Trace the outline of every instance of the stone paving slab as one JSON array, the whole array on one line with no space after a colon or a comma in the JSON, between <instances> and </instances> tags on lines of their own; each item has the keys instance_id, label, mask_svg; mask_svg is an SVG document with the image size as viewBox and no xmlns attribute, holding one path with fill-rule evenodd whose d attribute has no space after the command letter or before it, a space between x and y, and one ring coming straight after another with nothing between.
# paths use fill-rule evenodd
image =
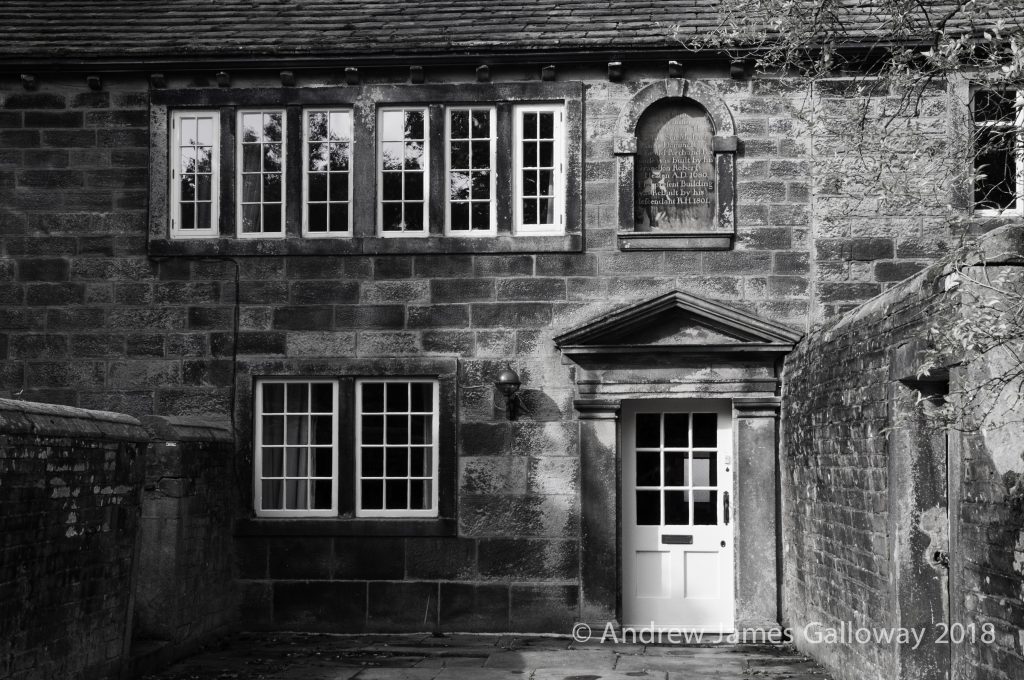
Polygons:
<instances>
[{"instance_id":1,"label":"stone paving slab","mask_svg":"<svg viewBox=\"0 0 1024 680\"><path fill-rule=\"evenodd\" d=\"M765 645L666 646L662 645L573 643L568 637L496 635L394 635L358 636L290 633L243 633L223 642L219 647L186 659L159 674L145 676L147 680L644 680L751 680L830 680L820 667L788 648Z\"/></svg>"}]
</instances>

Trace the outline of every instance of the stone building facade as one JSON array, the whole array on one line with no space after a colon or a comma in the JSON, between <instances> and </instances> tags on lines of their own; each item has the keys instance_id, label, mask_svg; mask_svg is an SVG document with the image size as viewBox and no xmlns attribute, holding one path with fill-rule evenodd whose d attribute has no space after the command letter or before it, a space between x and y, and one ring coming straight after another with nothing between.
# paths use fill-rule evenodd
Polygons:
<instances>
[{"instance_id":1,"label":"stone building facade","mask_svg":"<svg viewBox=\"0 0 1024 680\"><path fill-rule=\"evenodd\" d=\"M822 164L832 150L816 147L797 114L808 98L840 112L849 99L842 79L808 92L805 83L757 76L714 55L685 52L657 22L684 15L695 32L709 18L683 3L638 3L630 20L587 2L471 11L407 2L405 10L345 7L350 20L337 24L319 3L234 8L248 23L223 22L229 8L186 3L131 20L102 12L78 23L58 7L10 16L0 70L0 383L3 395L134 415L200 416L232 421L236 437L234 550L244 626L346 632L419 630L568 632L573 622L680 625L712 631L777 627L787 621L780 463L784 360L808 330L878 294L942 256L949 238L938 216L952 196L940 188L932 206L888 206L871 218L839 215ZM956 91L938 87L926 93L920 121L947 131ZM496 382L507 367L522 381L510 412ZM212 29L182 36L178 13ZM46 36L41 17L77 29Z\"/></svg>"}]
</instances>

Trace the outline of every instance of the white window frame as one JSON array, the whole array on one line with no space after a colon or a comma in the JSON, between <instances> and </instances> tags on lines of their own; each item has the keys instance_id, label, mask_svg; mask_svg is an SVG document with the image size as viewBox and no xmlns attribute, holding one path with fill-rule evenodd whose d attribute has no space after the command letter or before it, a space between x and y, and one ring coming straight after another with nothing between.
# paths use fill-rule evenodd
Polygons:
<instances>
[{"instance_id":1,"label":"white window frame","mask_svg":"<svg viewBox=\"0 0 1024 680\"><path fill-rule=\"evenodd\" d=\"M253 412L254 426L254 509L257 517L329 517L338 515L339 455L339 442L340 438L339 423L339 380L311 377L299 379L260 379L256 381ZM309 384L331 384L333 393L331 417L333 430L331 508L327 509L263 509L262 495L263 469L263 387L269 384L284 384L286 390L288 384ZM311 465L307 462L307 481L313 479ZM286 431L284 441L282 452L288 449ZM307 505L312 499L312 494L307 491ZM285 411L287 414L287 393L285 399ZM318 415L327 415L320 412L315 412ZM281 464L286 465L284 459ZM308 410L307 415L313 412Z\"/></svg>"},{"instance_id":2,"label":"white window frame","mask_svg":"<svg viewBox=\"0 0 1024 680\"><path fill-rule=\"evenodd\" d=\"M513 151L514 161L514 234L519 235L548 235L563 234L565 229L566 181L566 160L565 107L561 102L556 104L522 104L514 106L514 147ZM543 113L552 112L556 114L554 118L554 175L553 180L555 189L553 219L550 223L537 225L524 225L522 205L523 195L523 183L522 179L523 167L522 147L523 141L523 116L527 113Z\"/></svg>"},{"instance_id":3,"label":"white window frame","mask_svg":"<svg viewBox=\"0 0 1024 680\"><path fill-rule=\"evenodd\" d=\"M177 110L171 112L169 136L170 140L169 180L170 224L170 239L215 238L219 236L220 178L220 112L215 110ZM202 229L181 229L181 204L180 170L181 162L181 135L183 118L210 118L213 126L213 138L211 158L211 227Z\"/></svg>"},{"instance_id":4,"label":"white window frame","mask_svg":"<svg viewBox=\"0 0 1024 680\"><path fill-rule=\"evenodd\" d=\"M302 237L307 238L351 238L354 232L352 220L353 216L353 201L352 188L353 164L355 152L354 113L352 107L310 107L302 110L302 147L301 152L303 168L302 175ZM330 231L322 232L309 230L309 178L310 174L309 159L309 115L315 113L326 113L329 119L331 114L340 113L349 115L350 135L347 141L349 148L348 199L346 203L348 218L348 229L344 231ZM329 215L331 205L329 193L327 207ZM329 139L323 143L331 143Z\"/></svg>"},{"instance_id":5,"label":"white window frame","mask_svg":"<svg viewBox=\"0 0 1024 680\"><path fill-rule=\"evenodd\" d=\"M452 106L445 109L445 178L444 193L445 215L445 235L452 237L494 237L497 233L497 203L496 199L497 173L497 116L496 107L489 105L469 105L465 106ZM452 200L450 191L451 187L451 147L452 143L451 128L451 114L457 111L467 111L471 115L473 111L489 111L489 131L490 153L489 163L490 181L489 193L490 217L488 230L452 230L451 225Z\"/></svg>"},{"instance_id":6,"label":"white window frame","mask_svg":"<svg viewBox=\"0 0 1024 680\"><path fill-rule=\"evenodd\" d=\"M425 238L430 236L430 208L431 204L430 185L430 106L425 105L408 105L382 106L377 109L376 124L376 181L377 235L388 238ZM383 144L385 143L382 123L385 112L421 111L423 115L424 132L423 147L423 229L419 231L385 231L383 227L384 215L383 184ZM403 182L403 204L404 202L404 180Z\"/></svg>"},{"instance_id":7,"label":"white window frame","mask_svg":"<svg viewBox=\"0 0 1024 680\"><path fill-rule=\"evenodd\" d=\"M235 170L236 192L236 237L242 239L285 239L287 232L287 190L288 186L287 163L287 141L288 133L287 110L283 108L239 108L236 113L236 166ZM243 154L243 145L242 122L244 114L280 114L282 123L281 150L281 230L277 232L267 232L263 230L264 224L262 217L262 187L261 191L261 232L243 232L243 225Z\"/></svg>"},{"instance_id":8,"label":"white window frame","mask_svg":"<svg viewBox=\"0 0 1024 680\"><path fill-rule=\"evenodd\" d=\"M977 86L971 89L972 98L971 117L973 135L980 128L1003 127L1016 129L1016 166L1017 170L1016 183L1016 207L1003 209L974 207L974 215L986 217L997 216L1015 216L1024 215L1024 88L1016 90L1015 95L1016 105L1016 117L1012 123L1000 121L979 121L975 119L973 102L975 93L991 89L983 86ZM975 156L972 155L972 174L974 171ZM972 186L972 201L974 194L974 190Z\"/></svg>"},{"instance_id":9,"label":"white window frame","mask_svg":"<svg viewBox=\"0 0 1024 680\"><path fill-rule=\"evenodd\" d=\"M438 380L426 378L360 378L355 381L355 418L356 423L355 450L355 517L398 518L435 518L439 516L439 421L440 385ZM368 383L397 383L407 385L411 383L429 383L433 386L431 461L432 465L431 480L431 508L422 510L402 509L383 509L363 510L362 505L362 418L364 414L362 400L362 386Z\"/></svg>"}]
</instances>

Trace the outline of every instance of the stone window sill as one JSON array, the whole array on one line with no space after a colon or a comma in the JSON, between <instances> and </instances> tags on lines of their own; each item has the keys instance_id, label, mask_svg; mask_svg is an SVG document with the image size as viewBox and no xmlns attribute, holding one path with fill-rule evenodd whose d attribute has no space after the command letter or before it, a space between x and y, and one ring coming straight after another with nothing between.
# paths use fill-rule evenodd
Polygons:
<instances>
[{"instance_id":1,"label":"stone window sill","mask_svg":"<svg viewBox=\"0 0 1024 680\"><path fill-rule=\"evenodd\" d=\"M275 239L240 239L228 238L179 240L165 239L149 239L148 254L152 256L197 256L201 257L246 256L329 255L441 254L460 253L507 253L578 252L582 251L582 234L568 234L552 236L520 236L500 235L488 238L464 238L445 236L418 238L357 237L330 239L309 239L297 238Z\"/></svg>"},{"instance_id":2,"label":"stone window sill","mask_svg":"<svg viewBox=\"0 0 1024 680\"><path fill-rule=\"evenodd\" d=\"M278 518L241 519L235 523L235 536L362 536L395 537L457 536L457 521L451 518L410 519L348 518L333 517L329 518L298 518L294 519Z\"/></svg>"},{"instance_id":3,"label":"stone window sill","mask_svg":"<svg viewBox=\"0 0 1024 680\"><path fill-rule=\"evenodd\" d=\"M621 231L617 233L619 250L731 250L734 236L730 233L686 232L645 232Z\"/></svg>"}]
</instances>

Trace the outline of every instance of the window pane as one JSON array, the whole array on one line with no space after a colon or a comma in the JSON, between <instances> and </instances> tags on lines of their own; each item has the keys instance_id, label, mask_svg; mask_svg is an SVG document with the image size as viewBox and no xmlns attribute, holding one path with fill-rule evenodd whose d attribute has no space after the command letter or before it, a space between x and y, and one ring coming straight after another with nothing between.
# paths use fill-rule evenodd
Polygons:
<instances>
[{"instance_id":1,"label":"window pane","mask_svg":"<svg viewBox=\"0 0 1024 680\"><path fill-rule=\"evenodd\" d=\"M413 510L430 509L432 502L431 494L432 490L432 482L429 480L415 480L409 482L410 492L410 503L409 508Z\"/></svg>"},{"instance_id":2,"label":"window pane","mask_svg":"<svg viewBox=\"0 0 1024 680\"><path fill-rule=\"evenodd\" d=\"M309 385L306 383L289 383L287 386L287 411L293 413L304 413L308 411L308 403Z\"/></svg>"},{"instance_id":3,"label":"window pane","mask_svg":"<svg viewBox=\"0 0 1024 680\"><path fill-rule=\"evenodd\" d=\"M455 141L451 143L450 167L453 169L468 169L470 165L469 160L469 152L470 146L469 142L461 141Z\"/></svg>"},{"instance_id":4,"label":"window pane","mask_svg":"<svg viewBox=\"0 0 1024 680\"><path fill-rule=\"evenodd\" d=\"M349 227L348 222L348 209L347 204L332 204L330 207L330 226L332 231L347 231Z\"/></svg>"},{"instance_id":5,"label":"window pane","mask_svg":"<svg viewBox=\"0 0 1024 680\"><path fill-rule=\"evenodd\" d=\"M282 157L280 144L269 144L264 147L263 164L263 172L279 173L281 169L281 163Z\"/></svg>"},{"instance_id":6,"label":"window pane","mask_svg":"<svg viewBox=\"0 0 1024 680\"><path fill-rule=\"evenodd\" d=\"M451 205L450 229L455 230L468 230L469 226L469 218L470 212L468 203L455 203Z\"/></svg>"},{"instance_id":7,"label":"window pane","mask_svg":"<svg viewBox=\"0 0 1024 680\"><path fill-rule=\"evenodd\" d=\"M467 138L469 135L469 112L464 110L454 110L450 112L451 129L451 136L453 139L460 138Z\"/></svg>"},{"instance_id":8,"label":"window pane","mask_svg":"<svg viewBox=\"0 0 1024 680\"><path fill-rule=\"evenodd\" d=\"M309 417L305 415L290 415L286 417L286 440L288 444L305 444L309 443Z\"/></svg>"},{"instance_id":9,"label":"window pane","mask_svg":"<svg viewBox=\"0 0 1024 680\"><path fill-rule=\"evenodd\" d=\"M279 175L263 175L263 201L266 203L276 203L281 201L281 179Z\"/></svg>"},{"instance_id":10,"label":"window pane","mask_svg":"<svg viewBox=\"0 0 1024 680\"><path fill-rule=\"evenodd\" d=\"M263 480L261 484L262 490L262 502L261 509L268 510L283 509L283 492L284 484L282 480Z\"/></svg>"},{"instance_id":11,"label":"window pane","mask_svg":"<svg viewBox=\"0 0 1024 680\"><path fill-rule=\"evenodd\" d=\"M637 525L661 525L660 491L636 491L636 497Z\"/></svg>"},{"instance_id":12,"label":"window pane","mask_svg":"<svg viewBox=\"0 0 1024 680\"><path fill-rule=\"evenodd\" d=\"M286 509L308 509L308 480L304 478L302 479L285 479L286 499Z\"/></svg>"},{"instance_id":13,"label":"window pane","mask_svg":"<svg viewBox=\"0 0 1024 680\"><path fill-rule=\"evenodd\" d=\"M212 177L208 175L198 175L196 178L196 198L201 201L210 201L212 198Z\"/></svg>"},{"instance_id":14,"label":"window pane","mask_svg":"<svg viewBox=\"0 0 1024 680\"><path fill-rule=\"evenodd\" d=\"M284 418L280 416L264 416L262 420L262 443L270 445L279 445L284 443Z\"/></svg>"},{"instance_id":15,"label":"window pane","mask_svg":"<svg viewBox=\"0 0 1024 680\"><path fill-rule=\"evenodd\" d=\"M638 451L636 454L636 486L659 486L661 483L661 457L659 452L655 451Z\"/></svg>"},{"instance_id":16,"label":"window pane","mask_svg":"<svg viewBox=\"0 0 1024 680\"><path fill-rule=\"evenodd\" d=\"M528 139L537 137L537 113L523 113L523 137Z\"/></svg>"},{"instance_id":17,"label":"window pane","mask_svg":"<svg viewBox=\"0 0 1024 680\"><path fill-rule=\"evenodd\" d=\"M404 480L386 480L385 484L386 492L386 498L385 509L408 509L408 481Z\"/></svg>"},{"instance_id":18,"label":"window pane","mask_svg":"<svg viewBox=\"0 0 1024 680\"><path fill-rule=\"evenodd\" d=\"M312 476L319 477L331 477L333 474L333 450L328 447L323 449L317 449L313 451L313 467Z\"/></svg>"},{"instance_id":19,"label":"window pane","mask_svg":"<svg viewBox=\"0 0 1024 680\"><path fill-rule=\"evenodd\" d=\"M332 484L331 480L317 480L311 482L313 489L312 509L330 509L332 506L333 495Z\"/></svg>"},{"instance_id":20,"label":"window pane","mask_svg":"<svg viewBox=\"0 0 1024 680\"><path fill-rule=\"evenodd\" d=\"M189 202L195 200L196 191L195 186L196 176L191 174L181 174L180 189L180 194L183 201Z\"/></svg>"},{"instance_id":21,"label":"window pane","mask_svg":"<svg viewBox=\"0 0 1024 680\"><path fill-rule=\"evenodd\" d=\"M279 477L283 476L284 464L284 450L279 448L270 448L264 447L262 450L262 475L265 477Z\"/></svg>"},{"instance_id":22,"label":"window pane","mask_svg":"<svg viewBox=\"0 0 1024 680\"><path fill-rule=\"evenodd\" d=\"M362 409L364 413L373 412L379 413L384 411L384 383L373 383L370 382L362 384Z\"/></svg>"},{"instance_id":23,"label":"window pane","mask_svg":"<svg viewBox=\"0 0 1024 680\"><path fill-rule=\"evenodd\" d=\"M552 224L554 217L554 210L553 199L549 198L542 198L537 201L537 224Z\"/></svg>"},{"instance_id":24,"label":"window pane","mask_svg":"<svg viewBox=\"0 0 1024 680\"><path fill-rule=\"evenodd\" d=\"M472 113L472 136L475 138L481 138L490 137L490 111L486 110L474 110Z\"/></svg>"},{"instance_id":25,"label":"window pane","mask_svg":"<svg viewBox=\"0 0 1024 680\"><path fill-rule=\"evenodd\" d=\"M682 486L687 485L687 452L674 452L666 451L664 455L665 457L665 480L664 482L666 486Z\"/></svg>"},{"instance_id":26,"label":"window pane","mask_svg":"<svg viewBox=\"0 0 1024 680\"><path fill-rule=\"evenodd\" d=\"M269 204L264 207L263 212L263 229L265 233L276 233L281 231L282 219L281 217L282 205L278 203L276 204Z\"/></svg>"},{"instance_id":27,"label":"window pane","mask_svg":"<svg viewBox=\"0 0 1024 680\"><path fill-rule=\"evenodd\" d=\"M404 167L408 170L423 170L423 144L419 142L406 142L404 150L404 156L405 160Z\"/></svg>"},{"instance_id":28,"label":"window pane","mask_svg":"<svg viewBox=\"0 0 1024 680\"><path fill-rule=\"evenodd\" d=\"M693 416L693 447L717 447L717 414L711 413L695 413Z\"/></svg>"},{"instance_id":29,"label":"window pane","mask_svg":"<svg viewBox=\"0 0 1024 680\"><path fill-rule=\"evenodd\" d=\"M374 415L364 415L362 418L362 442L369 444L381 444L385 441L383 439L384 433L384 416Z\"/></svg>"},{"instance_id":30,"label":"window pane","mask_svg":"<svg viewBox=\"0 0 1024 680\"><path fill-rule=\"evenodd\" d=\"M405 116L406 129L405 136L408 139L424 139L424 116L422 111L413 111L406 111Z\"/></svg>"},{"instance_id":31,"label":"window pane","mask_svg":"<svg viewBox=\"0 0 1024 680\"><path fill-rule=\"evenodd\" d=\"M429 477L433 475L431 449L423 447L415 447L410 450L410 475L414 477Z\"/></svg>"},{"instance_id":32,"label":"window pane","mask_svg":"<svg viewBox=\"0 0 1024 680\"><path fill-rule=\"evenodd\" d=\"M704 451L700 452L693 452L693 486L717 486L717 453Z\"/></svg>"},{"instance_id":33,"label":"window pane","mask_svg":"<svg viewBox=\"0 0 1024 680\"><path fill-rule=\"evenodd\" d=\"M181 229L187 230L195 228L195 213L194 204L186 202L181 204L180 212L181 220Z\"/></svg>"},{"instance_id":34,"label":"window pane","mask_svg":"<svg viewBox=\"0 0 1024 680\"><path fill-rule=\"evenodd\" d=\"M423 200L423 178L422 173L405 173L404 196L405 200Z\"/></svg>"},{"instance_id":35,"label":"window pane","mask_svg":"<svg viewBox=\"0 0 1024 680\"><path fill-rule=\"evenodd\" d=\"M379 480L364 480L361 481L361 504L363 509L372 510L376 510L383 509L383 481Z\"/></svg>"},{"instance_id":36,"label":"window pane","mask_svg":"<svg viewBox=\"0 0 1024 680\"><path fill-rule=\"evenodd\" d=\"M382 187L382 198L386 201L400 201L402 198L402 173L384 173L382 178L383 182Z\"/></svg>"},{"instance_id":37,"label":"window pane","mask_svg":"<svg viewBox=\"0 0 1024 680\"><path fill-rule=\"evenodd\" d=\"M329 151L329 157L330 161L329 168L332 171L349 171L349 145L346 143L331 143Z\"/></svg>"},{"instance_id":38,"label":"window pane","mask_svg":"<svg viewBox=\"0 0 1024 680\"><path fill-rule=\"evenodd\" d=\"M664 447L689 447L689 418L688 414L672 413L664 413Z\"/></svg>"},{"instance_id":39,"label":"window pane","mask_svg":"<svg viewBox=\"0 0 1024 680\"><path fill-rule=\"evenodd\" d=\"M423 207L422 203L405 204L405 212L404 221L405 229L411 231L421 231L424 229L423 212Z\"/></svg>"},{"instance_id":40,"label":"window pane","mask_svg":"<svg viewBox=\"0 0 1024 680\"><path fill-rule=\"evenodd\" d=\"M308 195L309 201L320 202L327 200L327 175L320 173L311 173L308 178Z\"/></svg>"},{"instance_id":41,"label":"window pane","mask_svg":"<svg viewBox=\"0 0 1024 680\"><path fill-rule=\"evenodd\" d=\"M673 525L684 524L689 524L689 491L665 491L665 524Z\"/></svg>"},{"instance_id":42,"label":"window pane","mask_svg":"<svg viewBox=\"0 0 1024 680\"><path fill-rule=\"evenodd\" d=\"M660 414L654 413L642 413L636 415L636 440L635 445L638 447L659 447L661 443L661 421Z\"/></svg>"},{"instance_id":43,"label":"window pane","mask_svg":"<svg viewBox=\"0 0 1024 680\"><path fill-rule=\"evenodd\" d=\"M543 112L538 115L539 121L539 132L538 137L542 139L552 139L554 136L554 113L550 112Z\"/></svg>"},{"instance_id":44,"label":"window pane","mask_svg":"<svg viewBox=\"0 0 1024 680\"><path fill-rule=\"evenodd\" d=\"M490 202L478 202L473 204L472 211L472 228L485 230L490 228Z\"/></svg>"},{"instance_id":45,"label":"window pane","mask_svg":"<svg viewBox=\"0 0 1024 680\"><path fill-rule=\"evenodd\" d=\"M322 416L311 416L312 439L311 443L315 445L330 445L334 443L333 422L333 416L327 415Z\"/></svg>"},{"instance_id":46,"label":"window pane","mask_svg":"<svg viewBox=\"0 0 1024 680\"><path fill-rule=\"evenodd\" d=\"M404 121L403 113L400 111L386 111L381 114L381 139L389 141L402 140L405 138Z\"/></svg>"},{"instance_id":47,"label":"window pane","mask_svg":"<svg viewBox=\"0 0 1024 680\"><path fill-rule=\"evenodd\" d=\"M323 140L327 138L327 134L328 116L326 112L308 112L308 139L313 140Z\"/></svg>"},{"instance_id":48,"label":"window pane","mask_svg":"<svg viewBox=\"0 0 1024 680\"><path fill-rule=\"evenodd\" d=\"M308 170L316 172L322 172L328 170L328 148L326 144L310 144L308 154Z\"/></svg>"},{"instance_id":49,"label":"window pane","mask_svg":"<svg viewBox=\"0 0 1024 680\"><path fill-rule=\"evenodd\" d=\"M693 523L696 525L712 525L717 524L717 491L693 491L694 508L693 517Z\"/></svg>"},{"instance_id":50,"label":"window pane","mask_svg":"<svg viewBox=\"0 0 1024 680\"><path fill-rule=\"evenodd\" d=\"M407 477L409 474L409 454L407 448L388 448L386 454L386 462L385 473L387 477Z\"/></svg>"},{"instance_id":51,"label":"window pane","mask_svg":"<svg viewBox=\"0 0 1024 680\"><path fill-rule=\"evenodd\" d=\"M490 168L490 145L488 141L481 142L473 141L471 147L471 159L473 168Z\"/></svg>"},{"instance_id":52,"label":"window pane","mask_svg":"<svg viewBox=\"0 0 1024 680\"><path fill-rule=\"evenodd\" d=\"M397 231L401 230L403 222L402 207L402 203L385 203L382 208L383 212L382 221L384 231Z\"/></svg>"},{"instance_id":53,"label":"window pane","mask_svg":"<svg viewBox=\"0 0 1024 680\"><path fill-rule=\"evenodd\" d=\"M409 385L406 383L389 383L386 385L387 407L388 412L400 411L404 412L409 410Z\"/></svg>"},{"instance_id":54,"label":"window pane","mask_svg":"<svg viewBox=\"0 0 1024 680\"><path fill-rule=\"evenodd\" d=\"M401 170L403 166L404 143L398 142L386 142L382 144L382 161L384 170Z\"/></svg>"},{"instance_id":55,"label":"window pane","mask_svg":"<svg viewBox=\"0 0 1024 680\"><path fill-rule=\"evenodd\" d=\"M382 477L384 470L384 452L382 448L370 447L364 447L362 450L362 477Z\"/></svg>"},{"instance_id":56,"label":"window pane","mask_svg":"<svg viewBox=\"0 0 1024 680\"><path fill-rule=\"evenodd\" d=\"M330 113L330 132L332 140L344 140L349 141L353 139L352 128L352 115L350 111L335 111Z\"/></svg>"},{"instance_id":57,"label":"window pane","mask_svg":"<svg viewBox=\"0 0 1024 680\"><path fill-rule=\"evenodd\" d=\"M386 416L386 443L391 444L409 444L408 420L408 416L404 414L390 415Z\"/></svg>"},{"instance_id":58,"label":"window pane","mask_svg":"<svg viewBox=\"0 0 1024 680\"><path fill-rule=\"evenodd\" d=\"M468 200L470 196L470 173L462 171L454 171L449 174L450 180L449 197L454 201L461 201Z\"/></svg>"},{"instance_id":59,"label":"window pane","mask_svg":"<svg viewBox=\"0 0 1024 680\"><path fill-rule=\"evenodd\" d=\"M348 201L349 195L349 177L347 173L332 173L330 176L330 200L333 202L344 202Z\"/></svg>"},{"instance_id":60,"label":"window pane","mask_svg":"<svg viewBox=\"0 0 1024 680\"><path fill-rule=\"evenodd\" d=\"M203 229L209 229L213 227L212 218L212 208L211 203L198 203L196 206L196 228Z\"/></svg>"},{"instance_id":61,"label":"window pane","mask_svg":"<svg viewBox=\"0 0 1024 680\"><path fill-rule=\"evenodd\" d=\"M415 382L410 384L411 404L410 410L414 412L428 413L432 413L434 408L433 392L434 388L434 383Z\"/></svg>"},{"instance_id":62,"label":"window pane","mask_svg":"<svg viewBox=\"0 0 1024 680\"><path fill-rule=\"evenodd\" d=\"M308 231L326 231L327 227L327 204L311 204L308 208Z\"/></svg>"},{"instance_id":63,"label":"window pane","mask_svg":"<svg viewBox=\"0 0 1024 680\"><path fill-rule=\"evenodd\" d=\"M285 462L285 476L290 477L306 477L308 474L308 449L304 447L289 447L286 449Z\"/></svg>"}]
</instances>

